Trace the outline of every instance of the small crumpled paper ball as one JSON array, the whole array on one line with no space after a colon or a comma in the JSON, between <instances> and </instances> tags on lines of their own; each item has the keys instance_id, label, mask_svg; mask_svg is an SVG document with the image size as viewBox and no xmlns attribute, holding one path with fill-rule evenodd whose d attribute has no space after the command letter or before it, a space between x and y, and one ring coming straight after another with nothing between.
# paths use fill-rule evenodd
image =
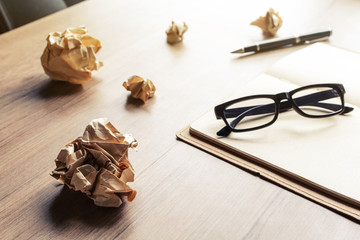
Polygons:
<instances>
[{"instance_id":1,"label":"small crumpled paper ball","mask_svg":"<svg viewBox=\"0 0 360 240\"><path fill-rule=\"evenodd\" d=\"M188 29L188 27L184 21L183 25L177 24L176 25L174 21L172 21L172 24L166 32L167 36L167 42L171 44L178 42L183 40L183 36L184 34Z\"/></svg>"},{"instance_id":2,"label":"small crumpled paper ball","mask_svg":"<svg viewBox=\"0 0 360 240\"><path fill-rule=\"evenodd\" d=\"M156 88L152 81L148 79L145 80L145 79L135 75L135 76L130 77L128 80L123 83L124 88L131 92L132 97L139 99L140 99L145 103L149 98L153 97L156 90Z\"/></svg>"},{"instance_id":3,"label":"small crumpled paper ball","mask_svg":"<svg viewBox=\"0 0 360 240\"><path fill-rule=\"evenodd\" d=\"M101 49L101 45L100 41L88 35L86 27L82 26L75 28L68 28L63 33L57 32L50 33L47 38L47 45L41 57L41 62L44 70L47 75L54 80L65 81L75 84L82 84L91 80L91 71L99 69L104 64L97 60L95 54Z\"/></svg>"},{"instance_id":4,"label":"small crumpled paper ball","mask_svg":"<svg viewBox=\"0 0 360 240\"><path fill-rule=\"evenodd\" d=\"M136 191L129 187L126 182L134 182L134 170L128 159L128 148L136 148L137 142L132 136L120 133L106 118L99 118L91 121L86 128L83 136L66 145L66 148L62 149L55 160L56 168L52 171L51 175L66 185L71 189L85 193L88 197L94 201L95 205L105 207L119 207L122 203L120 196L127 196L129 201L132 201L136 195Z\"/></svg>"},{"instance_id":5,"label":"small crumpled paper ball","mask_svg":"<svg viewBox=\"0 0 360 240\"><path fill-rule=\"evenodd\" d=\"M250 23L252 25L253 25L257 26L261 28L264 35L267 36L271 37L275 36L277 32L282 25L282 20L277 11L276 13L272 8L270 8L264 17L260 17L256 20Z\"/></svg>"}]
</instances>

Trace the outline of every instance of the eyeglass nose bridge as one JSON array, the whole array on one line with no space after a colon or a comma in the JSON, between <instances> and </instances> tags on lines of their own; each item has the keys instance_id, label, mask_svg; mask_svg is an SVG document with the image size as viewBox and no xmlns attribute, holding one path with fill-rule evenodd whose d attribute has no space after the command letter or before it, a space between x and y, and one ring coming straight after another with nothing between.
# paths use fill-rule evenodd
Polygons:
<instances>
[{"instance_id":1,"label":"eyeglass nose bridge","mask_svg":"<svg viewBox=\"0 0 360 240\"><path fill-rule=\"evenodd\" d=\"M283 93L276 94L275 97L278 104L278 110L277 108L278 113L281 112L286 111L292 108L297 112L299 112L299 110L294 105L292 99L291 101L290 93L288 92L281 92Z\"/></svg>"},{"instance_id":2,"label":"eyeglass nose bridge","mask_svg":"<svg viewBox=\"0 0 360 240\"><path fill-rule=\"evenodd\" d=\"M277 100L280 102L285 99L288 100L290 100L290 96L288 92L283 92L275 95Z\"/></svg>"}]
</instances>

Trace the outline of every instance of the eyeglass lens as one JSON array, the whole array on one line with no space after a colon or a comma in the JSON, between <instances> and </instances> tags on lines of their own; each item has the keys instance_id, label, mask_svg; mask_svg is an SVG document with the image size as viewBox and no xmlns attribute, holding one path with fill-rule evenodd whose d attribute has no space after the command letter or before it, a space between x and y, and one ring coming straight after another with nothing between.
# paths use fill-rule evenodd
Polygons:
<instances>
[{"instance_id":1,"label":"eyeglass lens","mask_svg":"<svg viewBox=\"0 0 360 240\"><path fill-rule=\"evenodd\" d=\"M329 87L321 87L319 88L311 88L302 90L294 93L292 97L294 102L299 108L302 112L308 115L313 116L324 116L338 112L342 110L342 101L340 95L337 90Z\"/></svg>"}]
</instances>

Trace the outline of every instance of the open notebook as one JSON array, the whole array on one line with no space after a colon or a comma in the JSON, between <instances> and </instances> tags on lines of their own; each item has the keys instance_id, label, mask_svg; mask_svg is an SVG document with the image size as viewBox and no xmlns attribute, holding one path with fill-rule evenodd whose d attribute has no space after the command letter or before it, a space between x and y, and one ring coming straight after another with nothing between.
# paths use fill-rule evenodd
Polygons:
<instances>
[{"instance_id":1,"label":"open notebook","mask_svg":"<svg viewBox=\"0 0 360 240\"><path fill-rule=\"evenodd\" d=\"M265 73L253 80L248 85L239 87L236 95L232 99L255 94L273 94L290 91L300 86L318 83L342 83L346 89L345 98L346 105L356 108L352 112L345 115L338 115L326 118L314 119L302 117L294 111L285 112L280 114L278 120L271 126L255 131L236 133L232 133L227 137L218 137L215 133L224 126L224 121L216 119L213 109L194 122L186 129L177 134L179 138L245 168L258 173L263 176L328 207L334 209L354 218L360 220L360 94L360 69L358 65L360 61L360 54L351 52L322 43L317 43L300 50L282 59L276 63Z\"/></svg>"}]
</instances>

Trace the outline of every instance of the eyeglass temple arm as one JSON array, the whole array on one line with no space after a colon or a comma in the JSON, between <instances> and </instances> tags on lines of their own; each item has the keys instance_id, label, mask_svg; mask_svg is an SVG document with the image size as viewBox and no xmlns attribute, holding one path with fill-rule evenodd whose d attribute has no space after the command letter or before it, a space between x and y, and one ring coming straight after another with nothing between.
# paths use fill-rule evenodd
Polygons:
<instances>
[{"instance_id":1,"label":"eyeglass temple arm","mask_svg":"<svg viewBox=\"0 0 360 240\"><path fill-rule=\"evenodd\" d=\"M270 104L266 105L262 105L247 107L232 109L231 110L247 109L244 111L242 111L239 115L239 113L235 115L231 115L232 117L236 117L234 120L229 123L229 125L233 128L246 116L251 116L261 114L274 112L274 104ZM226 125L226 126L219 130L217 133L218 136L228 136L231 132L231 128ZM233 113L236 113L232 111L230 111ZM273 105L272 107L271 109L271 105ZM228 115L225 116L229 117Z\"/></svg>"},{"instance_id":2,"label":"eyeglass temple arm","mask_svg":"<svg viewBox=\"0 0 360 240\"><path fill-rule=\"evenodd\" d=\"M245 116L255 115L259 114L270 113L274 111L274 103L271 104L245 107L239 108L229 109L224 113L226 117L237 117L229 123L233 127L237 125ZM337 110L339 106L338 104L324 103L317 102L328 99L334 97L334 92L331 90L311 94L293 99L296 100L298 105L303 105L316 106L324 108L331 110ZM228 136L232 130L228 126L226 126L216 133L219 136ZM285 101L280 103L280 112L286 111L292 108L292 107L289 101ZM340 114L344 114L352 111L354 108L345 106L344 111ZM310 101L316 101L314 102L308 102Z\"/></svg>"},{"instance_id":3,"label":"eyeglass temple arm","mask_svg":"<svg viewBox=\"0 0 360 240\"><path fill-rule=\"evenodd\" d=\"M226 117L237 117L229 123L230 126L234 128L245 116L249 116L261 114L274 112L274 103L271 104L254 106L247 107L237 108L226 110L228 112L225 112ZM217 133L218 136L224 136L224 137L228 136L231 132L231 128L226 125L226 126L219 130Z\"/></svg>"}]
</instances>

